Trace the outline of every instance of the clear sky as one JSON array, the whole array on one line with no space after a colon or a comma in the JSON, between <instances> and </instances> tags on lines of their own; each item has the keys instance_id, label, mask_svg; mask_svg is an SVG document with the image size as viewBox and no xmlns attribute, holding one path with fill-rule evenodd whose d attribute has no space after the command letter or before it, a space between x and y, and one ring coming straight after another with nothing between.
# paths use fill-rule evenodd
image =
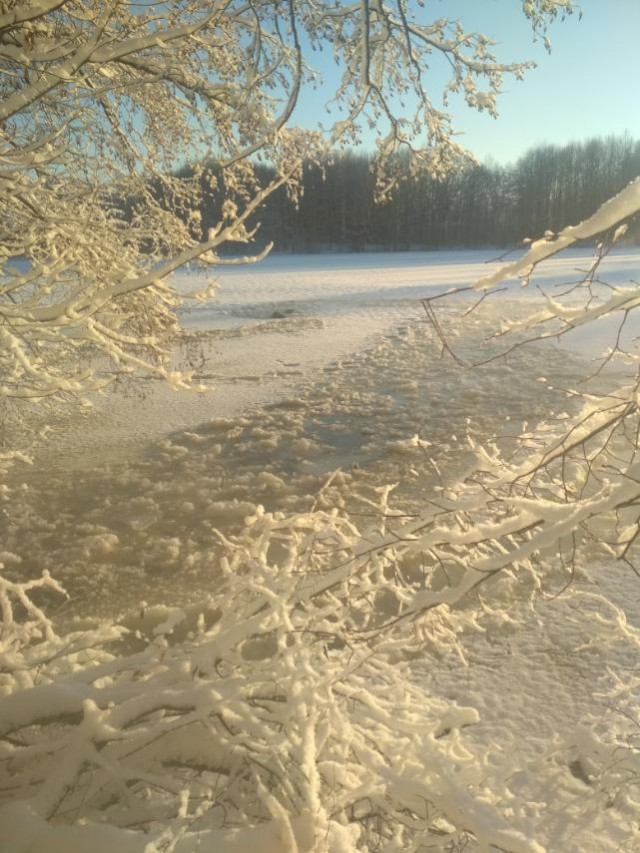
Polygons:
<instances>
[{"instance_id":1,"label":"clear sky","mask_svg":"<svg viewBox=\"0 0 640 853\"><path fill-rule=\"evenodd\" d=\"M530 23L523 17L521 0L427 0L421 13L431 20L441 17L459 19L467 30L479 31L499 42L494 50L501 61L532 59L539 63L521 82L505 76L503 93L498 102L500 115L497 120L484 113L478 114L468 108L461 99L451 99L449 109L458 130L464 131L459 141L483 160L490 158L502 163L514 161L530 147L543 143L562 144L595 136L627 133L640 139L640 0L581 0L582 19L575 13L561 22L557 20L550 28L552 51L549 55L540 41L533 43ZM323 116L321 105L336 80L331 58L314 54L315 66L326 78L325 90L304 96L295 114L295 121L313 128ZM435 62L425 79L439 99L445 71Z\"/></svg>"}]
</instances>

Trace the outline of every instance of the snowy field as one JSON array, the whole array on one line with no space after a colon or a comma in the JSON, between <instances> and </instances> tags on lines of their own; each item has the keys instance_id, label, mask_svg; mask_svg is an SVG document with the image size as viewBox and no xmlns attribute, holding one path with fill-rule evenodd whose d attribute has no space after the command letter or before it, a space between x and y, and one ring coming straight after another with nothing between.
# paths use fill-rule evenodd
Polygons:
<instances>
[{"instance_id":1,"label":"snowy field","mask_svg":"<svg viewBox=\"0 0 640 853\"><path fill-rule=\"evenodd\" d=\"M124 612L126 624L134 625L142 606L147 620L163 622L170 606L201 606L219 581L217 531L233 534L258 507L286 512L338 507L362 519L370 496L384 483L397 483L395 505L408 514L417 511L426 497L463 473L468 462L467 432L482 441L495 436L506 448L523 426L567 405L563 389L572 386L606 342L609 326L516 353L507 366L501 361L471 372L442 357L419 298L471 283L488 272L489 251L395 255L273 256L259 266L224 269L216 302L196 306L182 318L190 340L178 357L213 389L205 394L175 393L156 381L95 401L95 409L78 424L59 421L38 454L32 471L13 471L15 493L7 509L0 558L13 578L37 576L45 567L70 590L72 601L58 612L58 619L76 627L88 616L108 617ZM569 601L554 587L540 589L533 607L514 605L514 623L467 638L465 664L454 651L413 663L414 673L437 696L478 712L475 724L454 729L449 749L459 752L464 782L475 795L493 801L504 791L503 812L524 835L551 853L600 853L640 850L640 819L626 791L609 786L604 766L588 765L590 727L596 726L604 739L637 737L638 717L633 697L616 695L616 674L637 666L636 629L640 629L640 579L619 565L595 561L577 574ZM485 334L500 317L516 314L527 297L515 281L496 303L462 325L445 311L443 323L462 352L480 352ZM588 257L576 250L546 264L546 280L571 282ZM627 250L610 257L606 275L611 282L637 278L640 252ZM184 272L179 286L190 289L200 283L196 272ZM581 787L591 792L599 790L581 810Z\"/></svg>"}]
</instances>

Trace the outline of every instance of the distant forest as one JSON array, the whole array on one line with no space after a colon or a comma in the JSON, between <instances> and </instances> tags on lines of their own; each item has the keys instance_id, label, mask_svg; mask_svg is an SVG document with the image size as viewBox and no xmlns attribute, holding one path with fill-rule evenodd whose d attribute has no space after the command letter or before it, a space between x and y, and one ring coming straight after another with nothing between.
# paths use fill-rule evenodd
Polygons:
<instances>
[{"instance_id":1,"label":"distant forest","mask_svg":"<svg viewBox=\"0 0 640 853\"><path fill-rule=\"evenodd\" d=\"M322 168L309 164L304 169L304 193L296 206L283 190L274 194L265 204L258 218L262 224L258 242L274 241L275 251L300 252L432 249L459 247L506 247L583 220L640 173L640 142L626 137L609 137L561 146L544 145L532 149L511 166L485 165L467 167L440 182L424 176L404 180L389 201L380 205L374 201L374 179L371 156L355 153L335 153ZM215 194L208 195L201 210L203 223L216 221L218 204ZM640 227L636 226L630 231L632 239L640 243ZM263 177L268 177L269 169L263 166Z\"/></svg>"}]
</instances>

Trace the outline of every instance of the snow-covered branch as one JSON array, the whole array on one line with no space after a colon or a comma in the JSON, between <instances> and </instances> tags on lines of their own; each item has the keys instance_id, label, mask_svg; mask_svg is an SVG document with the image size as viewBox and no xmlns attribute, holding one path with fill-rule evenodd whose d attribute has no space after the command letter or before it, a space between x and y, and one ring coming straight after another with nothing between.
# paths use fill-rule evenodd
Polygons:
<instances>
[{"instance_id":1,"label":"snow-covered branch","mask_svg":"<svg viewBox=\"0 0 640 853\"><path fill-rule=\"evenodd\" d=\"M358 139L363 121L381 121L378 166L380 193L389 191L397 179L392 162L401 147L409 150L413 168L442 174L466 155L453 139L450 119L428 91L423 72L432 53L443 57L451 71L450 91L462 90L470 108L494 110L503 74L522 75L529 63L503 63L494 56L489 38L465 31L459 23L436 20L404 3L365 2L335 9L322 2L282 4L233 2L173 1L158 7L133 3L9 2L0 18L0 213L4 229L0 241L0 321L5 345L0 353L0 398L9 401L75 397L103 386L115 373L135 371L169 376L169 343L179 332L174 313L183 297L171 289L169 276L180 264L198 259L215 267L219 248L228 242L252 242L255 215L263 201L284 183L293 195L298 192L302 161L315 159L328 139L335 145ZM348 117L337 121L324 136L287 127L304 85L316 77L304 49L305 39L333 49L343 74L336 98ZM523 12L537 25L555 13L546 0L535 0ZM262 186L252 156L260 154L274 165L277 179ZM414 116L397 115L397 95L413 92L418 98Z\"/></svg>"},{"instance_id":2,"label":"snow-covered branch","mask_svg":"<svg viewBox=\"0 0 640 853\"><path fill-rule=\"evenodd\" d=\"M593 215L579 224L565 227L558 235L550 233L532 243L522 257L515 261L500 267L494 272L480 279L475 283L475 287L480 290L490 289L510 277L517 276L525 280L529 278L538 264L573 245L580 240L587 240L610 230L617 229L613 237L614 242L625 233L625 222L640 212L640 176L614 197L605 202Z\"/></svg>"}]
</instances>

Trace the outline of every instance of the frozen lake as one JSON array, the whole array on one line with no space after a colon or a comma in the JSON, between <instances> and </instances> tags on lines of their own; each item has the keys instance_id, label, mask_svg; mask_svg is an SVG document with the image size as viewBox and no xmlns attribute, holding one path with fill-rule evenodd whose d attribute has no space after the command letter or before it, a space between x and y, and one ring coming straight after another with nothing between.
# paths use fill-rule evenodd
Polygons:
<instances>
[{"instance_id":1,"label":"frozen lake","mask_svg":"<svg viewBox=\"0 0 640 853\"><path fill-rule=\"evenodd\" d=\"M372 346L404 323L423 323L426 317L419 299L470 285L498 266L495 250L474 251L311 255L272 255L257 265L223 267L216 270L219 285L215 298L205 303L191 302L181 317L190 341L180 354L179 366L194 367L197 377L212 389L204 395L173 391L157 382L147 382L127 392L95 399L95 412L79 425L64 423L48 440L50 465L81 466L92 460L97 445L103 458L123 458L149 440L214 417L231 417L287 396L317 381L326 371L340 370L343 362ZM586 250L572 250L546 263L535 280L546 286L574 281L588 265L592 256ZM603 321L584 330L578 330L562 339L562 346L589 359L610 343L615 323ZM607 279L613 283L631 280L640 264L640 251L620 250L610 256L605 266ZM496 319L509 314L515 304L538 296L535 288L524 289L514 280L493 301ZM190 292L203 287L206 277L195 269L177 275L178 287ZM628 323L627 340L637 334L637 328ZM141 386L145 415L140 418Z\"/></svg>"},{"instance_id":2,"label":"frozen lake","mask_svg":"<svg viewBox=\"0 0 640 853\"><path fill-rule=\"evenodd\" d=\"M431 295L436 289L441 291L471 284L516 256L512 254L500 261L495 250L449 251L315 255L271 255L257 265L219 268L220 287L216 300L197 308L190 319L195 325L224 322L223 318L268 319L275 310L290 308L299 312L329 316L377 307L386 308ZM549 260L540 270L537 281L566 282L576 278L577 271L585 268L592 256L588 250L573 249ZM637 268L640 257L638 250L621 250L612 254L605 265L612 281L626 280ZM200 275L197 271L179 277L186 283Z\"/></svg>"},{"instance_id":3,"label":"frozen lake","mask_svg":"<svg viewBox=\"0 0 640 853\"><path fill-rule=\"evenodd\" d=\"M397 482L396 501L405 513L417 512L442 484L464 475L471 459L466 434L484 442L493 438L508 449L516 433L552 412L562 413L569 404L563 389L573 387L612 332L607 322L562 341L517 351L506 366L501 360L471 371L444 357L419 299L473 282L488 272L489 251L395 255L273 256L259 266L223 269L216 301L198 305L182 318L190 340L177 357L213 388L204 395L171 390L155 380L95 400L94 412L81 420L58 421L30 470L15 469L0 554L10 577L37 576L45 567L68 588L72 600L58 612L59 619L82 628L86 616L108 617L128 611L127 624L135 628L144 599L146 618L164 620L169 606L205 608L220 579L218 535L236 532L259 506L289 514L316 508L345 510L361 525L382 485ZM573 582L584 603L556 598L557 588L542 589L533 606L512 607L513 624L468 640L466 667L455 653L414 662L416 675L436 695L479 710L480 720L464 737L476 760L468 784L478 790L500 791L505 782L531 807L511 817L526 836L542 840L549 851L614 853L632 836L632 809L599 808L583 815L575 788L585 784L566 764L581 726L620 727L622 718L608 694L610 670L624 671L638 660L633 631L640 622L636 577L617 563L592 566ZM513 281L496 303L465 319L444 308L443 325L457 349L473 355L501 318L515 316L531 296ZM573 282L590 261L588 253L575 251L548 263L541 280L548 284ZM611 257L602 275L612 282L633 281L640 266L639 251L622 251ZM590 628L607 622L627 624L606 647L591 643ZM182 273L179 285L189 290L203 285L200 274Z\"/></svg>"},{"instance_id":4,"label":"frozen lake","mask_svg":"<svg viewBox=\"0 0 640 853\"><path fill-rule=\"evenodd\" d=\"M606 339L607 324L563 340L563 350L552 342L531 353L518 352L506 368L500 360L480 370L465 370L444 357L419 299L473 283L491 269L491 252L311 256L273 256L260 265L222 268L217 299L196 305L183 318L189 342L176 357L180 366L189 365L211 389L204 394L172 390L160 381L148 381L96 399L92 414L55 423L31 469L17 469L14 478L25 478L30 490L17 493L11 505L5 548L19 559L20 573L39 574L43 566L60 575L88 609L111 612L134 606L140 598L182 600L209 581L211 528L238 525L259 503L273 509L295 510L301 501L311 502L331 472L340 471L338 492L401 480L407 502L419 502L433 485L433 463L451 466L451 477L463 470L466 458L457 445L471 423L480 438L513 434L527 424L565 406L563 388L571 387ZM515 315L529 297L516 280L491 305L463 320L458 309L444 314L454 344L475 353L502 317ZM589 253L574 251L547 263L541 280L548 283L572 282L589 263ZM628 281L640 263L640 252L622 251L608 259L607 277L612 281ZM205 284L199 272L180 275L179 286L192 290ZM430 451L407 445L417 435L429 443Z\"/></svg>"}]
</instances>

